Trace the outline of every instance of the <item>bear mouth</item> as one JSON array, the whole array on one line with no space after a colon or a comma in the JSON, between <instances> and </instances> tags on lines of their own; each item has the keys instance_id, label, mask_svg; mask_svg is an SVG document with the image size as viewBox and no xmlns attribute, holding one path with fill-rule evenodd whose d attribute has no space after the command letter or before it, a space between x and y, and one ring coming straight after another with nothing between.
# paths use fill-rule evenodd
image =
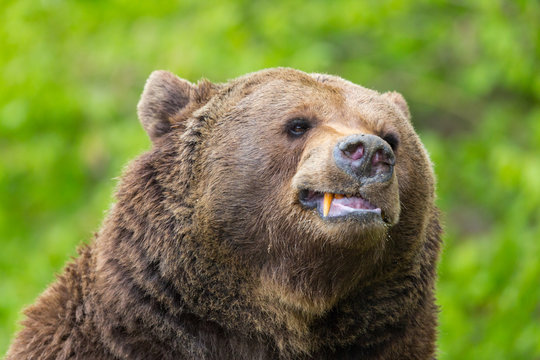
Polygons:
<instances>
[{"instance_id":1,"label":"bear mouth","mask_svg":"<svg viewBox=\"0 0 540 360\"><path fill-rule=\"evenodd\" d=\"M299 201L306 209L316 209L320 217L325 220L335 220L352 219L364 221L382 220L382 214L381 209L372 204L367 200L357 194L345 194L337 192L324 192L307 189L304 189L299 192Z\"/></svg>"}]
</instances>

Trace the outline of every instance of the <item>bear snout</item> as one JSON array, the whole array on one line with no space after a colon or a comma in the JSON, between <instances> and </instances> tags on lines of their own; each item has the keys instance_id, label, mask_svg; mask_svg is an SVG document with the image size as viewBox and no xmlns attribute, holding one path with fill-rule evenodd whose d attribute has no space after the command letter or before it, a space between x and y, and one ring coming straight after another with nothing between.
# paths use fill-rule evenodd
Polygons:
<instances>
[{"instance_id":1,"label":"bear snout","mask_svg":"<svg viewBox=\"0 0 540 360\"><path fill-rule=\"evenodd\" d=\"M378 182L383 183L388 181L392 178L395 162L395 156L393 151L388 143L378 136L369 134L356 134L340 139L333 149L333 155L334 161L337 167L352 177L363 185Z\"/></svg>"}]
</instances>

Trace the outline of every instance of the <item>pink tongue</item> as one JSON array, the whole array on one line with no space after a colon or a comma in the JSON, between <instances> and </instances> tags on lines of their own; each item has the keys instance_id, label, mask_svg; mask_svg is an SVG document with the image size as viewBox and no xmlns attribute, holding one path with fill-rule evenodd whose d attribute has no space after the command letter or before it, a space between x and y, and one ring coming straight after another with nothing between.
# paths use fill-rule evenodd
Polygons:
<instances>
[{"instance_id":1,"label":"pink tongue","mask_svg":"<svg viewBox=\"0 0 540 360\"><path fill-rule=\"evenodd\" d=\"M375 209L375 207L367 201L361 198L357 197L346 197L339 199L335 198L332 205L336 205L336 206L349 208L356 209Z\"/></svg>"},{"instance_id":2,"label":"pink tongue","mask_svg":"<svg viewBox=\"0 0 540 360\"><path fill-rule=\"evenodd\" d=\"M339 216L343 216L356 211L361 210L373 210L377 211L378 209L367 201L361 198L357 197L346 197L342 198L334 198L332 202L330 210L328 216L332 217Z\"/></svg>"}]
</instances>

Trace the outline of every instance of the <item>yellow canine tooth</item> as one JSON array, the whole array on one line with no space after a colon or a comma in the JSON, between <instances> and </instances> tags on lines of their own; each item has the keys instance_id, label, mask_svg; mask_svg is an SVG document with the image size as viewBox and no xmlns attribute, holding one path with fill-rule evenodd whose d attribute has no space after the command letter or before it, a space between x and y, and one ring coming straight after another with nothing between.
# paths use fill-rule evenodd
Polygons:
<instances>
[{"instance_id":1,"label":"yellow canine tooth","mask_svg":"<svg viewBox=\"0 0 540 360\"><path fill-rule=\"evenodd\" d=\"M323 214L325 218L328 214L330 210L331 205L334 195L335 194L329 193L324 193L323 206Z\"/></svg>"}]
</instances>

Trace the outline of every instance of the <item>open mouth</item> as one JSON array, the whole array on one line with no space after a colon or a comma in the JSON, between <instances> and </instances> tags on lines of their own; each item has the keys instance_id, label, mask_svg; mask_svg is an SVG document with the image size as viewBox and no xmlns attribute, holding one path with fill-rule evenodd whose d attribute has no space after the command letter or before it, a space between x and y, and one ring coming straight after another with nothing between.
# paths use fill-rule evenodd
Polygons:
<instances>
[{"instance_id":1,"label":"open mouth","mask_svg":"<svg viewBox=\"0 0 540 360\"><path fill-rule=\"evenodd\" d=\"M359 195L350 195L337 193L321 192L305 189L300 191L299 196L299 201L304 207L312 209L316 208L320 216L325 219L355 218L363 220L373 219L372 220L378 219L381 220L381 209L375 206Z\"/></svg>"}]
</instances>

